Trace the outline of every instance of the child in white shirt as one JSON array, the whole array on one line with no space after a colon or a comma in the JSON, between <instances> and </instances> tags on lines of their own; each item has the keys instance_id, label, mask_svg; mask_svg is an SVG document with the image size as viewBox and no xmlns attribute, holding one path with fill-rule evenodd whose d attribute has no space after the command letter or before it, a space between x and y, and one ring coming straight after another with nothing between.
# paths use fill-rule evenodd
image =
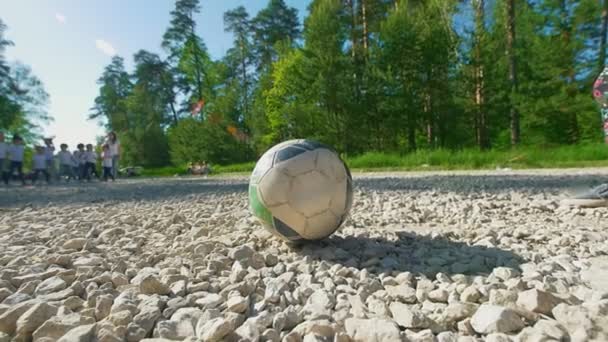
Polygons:
<instances>
[{"instance_id":1,"label":"child in white shirt","mask_svg":"<svg viewBox=\"0 0 608 342\"><path fill-rule=\"evenodd\" d=\"M113 172L113 156L110 150L110 148L108 144L104 144L102 148L102 156L103 176L103 180L106 181L108 180L108 177L112 179L112 181L116 181Z\"/></svg>"},{"instance_id":2,"label":"child in white shirt","mask_svg":"<svg viewBox=\"0 0 608 342\"><path fill-rule=\"evenodd\" d=\"M78 170L79 180L83 181L86 176L85 174L86 156L86 152L84 149L84 144L80 143L77 146L78 149L77 154L75 151L74 155L78 161Z\"/></svg>"},{"instance_id":3,"label":"child in white shirt","mask_svg":"<svg viewBox=\"0 0 608 342\"><path fill-rule=\"evenodd\" d=\"M52 139L54 138L45 138L44 140L45 146L43 147L47 165L47 169L50 175L54 178L55 178L56 173L54 156L55 148Z\"/></svg>"},{"instance_id":4,"label":"child in white shirt","mask_svg":"<svg viewBox=\"0 0 608 342\"><path fill-rule=\"evenodd\" d=\"M91 174L94 174L96 178L98 175L96 169L97 155L95 151L93 151L93 145L91 144L87 144L86 147L86 151L84 155L85 165L85 176L89 182L91 179Z\"/></svg>"},{"instance_id":5,"label":"child in white shirt","mask_svg":"<svg viewBox=\"0 0 608 342\"><path fill-rule=\"evenodd\" d=\"M25 181L23 173L23 168L24 148L23 141L21 137L17 135L13 135L13 142L8 148L8 153L10 160L9 172L4 174L4 181L7 186L11 177L12 178L14 172L17 171L20 179L23 185L25 185Z\"/></svg>"},{"instance_id":6,"label":"child in white shirt","mask_svg":"<svg viewBox=\"0 0 608 342\"><path fill-rule=\"evenodd\" d=\"M50 175L48 171L48 161L45 148L41 146L36 146L35 148L36 152L33 156L32 161L33 169L34 171L32 179L32 184L35 184L37 180L40 173L44 175L47 183L51 182L50 181Z\"/></svg>"},{"instance_id":7,"label":"child in white shirt","mask_svg":"<svg viewBox=\"0 0 608 342\"><path fill-rule=\"evenodd\" d=\"M60 165L60 169L59 176L62 177L67 177L67 181L71 180L76 178L74 173L73 164L73 156L68 150L68 144L61 144L60 147L61 150L57 153L57 157L59 160Z\"/></svg>"}]
</instances>

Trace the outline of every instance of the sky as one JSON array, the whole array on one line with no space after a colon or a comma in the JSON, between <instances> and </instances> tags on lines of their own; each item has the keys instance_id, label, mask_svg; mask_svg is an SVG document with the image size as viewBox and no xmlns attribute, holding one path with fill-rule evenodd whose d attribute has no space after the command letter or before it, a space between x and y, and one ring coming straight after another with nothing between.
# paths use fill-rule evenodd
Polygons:
<instances>
[{"instance_id":1,"label":"sky","mask_svg":"<svg viewBox=\"0 0 608 342\"><path fill-rule=\"evenodd\" d=\"M49 114L54 118L53 122L43 127L44 136L55 136L55 144L68 143L72 149L78 143L95 143L97 136L105 135L104 129L98 122L87 119L99 89L96 82L113 55L117 54L125 58L127 69L132 70L132 55L140 49L161 53L160 42L170 20L170 12L174 7L174 1L167 0L0 0L0 17L8 27L6 34L16 45L7 49L6 56L9 61L19 61L31 67L34 74L40 78L50 96ZM233 43L232 35L224 32L223 12L243 5L252 17L267 4L268 0L201 0L202 11L197 17L197 32L204 40L213 59L220 59ZM297 8L301 20L307 13L306 9L311 0L284 0L288 5Z\"/></svg>"}]
</instances>

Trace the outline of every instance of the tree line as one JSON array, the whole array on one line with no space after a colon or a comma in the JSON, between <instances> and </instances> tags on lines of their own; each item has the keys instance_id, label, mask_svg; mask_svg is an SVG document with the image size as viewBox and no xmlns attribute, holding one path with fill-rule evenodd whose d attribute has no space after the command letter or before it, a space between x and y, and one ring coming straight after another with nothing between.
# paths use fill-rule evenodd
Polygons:
<instances>
[{"instance_id":1,"label":"tree line","mask_svg":"<svg viewBox=\"0 0 608 342\"><path fill-rule=\"evenodd\" d=\"M310 138L322 141L349 155L378 151L405 153L418 149L477 147L481 149L504 148L520 145L546 146L600 141L602 134L601 120L591 95L591 87L605 60L608 0L424 0L312 0L308 8L308 14L301 25L296 8L288 7L283 0L272 0L252 18L242 6L224 13L224 29L235 37L232 46L220 60L213 60L197 30L196 16L201 10L200 0L177 0L167 29L161 40L162 56L142 49L133 56L135 66L132 72L126 71L123 57L115 56L99 78L100 90L89 117L101 120L121 137L126 160L147 166L178 165L191 161L204 160L222 164L253 160L272 144L291 138Z\"/></svg>"},{"instance_id":2,"label":"tree line","mask_svg":"<svg viewBox=\"0 0 608 342\"><path fill-rule=\"evenodd\" d=\"M32 72L30 67L20 62L7 62L5 55L6 49L14 45L13 41L7 39L5 35L7 27L0 18L0 130L10 138L14 135L19 135L26 141L30 142L40 138L41 130L41 124L48 123L51 119L47 111L49 97L42 83Z\"/></svg>"}]
</instances>

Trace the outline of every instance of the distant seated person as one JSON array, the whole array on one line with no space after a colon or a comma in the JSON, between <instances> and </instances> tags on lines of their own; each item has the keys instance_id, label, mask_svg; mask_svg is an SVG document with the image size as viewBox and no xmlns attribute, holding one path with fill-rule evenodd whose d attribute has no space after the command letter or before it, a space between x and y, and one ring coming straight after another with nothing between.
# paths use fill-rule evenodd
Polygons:
<instances>
[{"instance_id":1,"label":"distant seated person","mask_svg":"<svg viewBox=\"0 0 608 342\"><path fill-rule=\"evenodd\" d=\"M210 172L210 168L206 161L200 162L190 163L188 169L188 173L194 175L208 175Z\"/></svg>"},{"instance_id":2,"label":"distant seated person","mask_svg":"<svg viewBox=\"0 0 608 342\"><path fill-rule=\"evenodd\" d=\"M206 176L211 173L211 169L209 164L205 161L203 161L201 168L201 174Z\"/></svg>"}]
</instances>

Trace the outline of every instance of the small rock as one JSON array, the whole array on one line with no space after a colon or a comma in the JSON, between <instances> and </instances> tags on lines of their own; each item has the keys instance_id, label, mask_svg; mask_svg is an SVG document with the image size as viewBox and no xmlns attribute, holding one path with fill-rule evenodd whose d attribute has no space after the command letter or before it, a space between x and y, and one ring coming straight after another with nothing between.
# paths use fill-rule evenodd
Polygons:
<instances>
[{"instance_id":1,"label":"small rock","mask_svg":"<svg viewBox=\"0 0 608 342\"><path fill-rule=\"evenodd\" d=\"M53 316L57 314L57 307L50 305L46 303L40 303L35 305L25 312L20 316L16 323L16 336L28 337L41 325L47 320Z\"/></svg>"},{"instance_id":2,"label":"small rock","mask_svg":"<svg viewBox=\"0 0 608 342\"><path fill-rule=\"evenodd\" d=\"M505 307L483 304L477 310L471 319L471 325L476 332L483 334L516 332L524 328L524 324L518 314L513 310Z\"/></svg>"},{"instance_id":3,"label":"small rock","mask_svg":"<svg viewBox=\"0 0 608 342\"><path fill-rule=\"evenodd\" d=\"M401 342L400 330L396 323L392 320L376 319L367 319L347 318L344 323L345 330L353 342L377 341L390 342Z\"/></svg>"},{"instance_id":4,"label":"small rock","mask_svg":"<svg viewBox=\"0 0 608 342\"><path fill-rule=\"evenodd\" d=\"M88 342L93 340L95 329L96 324L88 324L90 325L85 325L74 328L70 330L57 341L59 342Z\"/></svg>"},{"instance_id":5,"label":"small rock","mask_svg":"<svg viewBox=\"0 0 608 342\"><path fill-rule=\"evenodd\" d=\"M447 302L449 295L448 291L441 289L435 289L437 290L430 291L428 294L428 299L434 302L444 303L448 303Z\"/></svg>"},{"instance_id":6,"label":"small rock","mask_svg":"<svg viewBox=\"0 0 608 342\"><path fill-rule=\"evenodd\" d=\"M152 294L165 295L170 292L170 288L166 285L160 282L156 275L152 274L147 274L141 281L140 286L139 284L141 293L146 294Z\"/></svg>"},{"instance_id":7,"label":"small rock","mask_svg":"<svg viewBox=\"0 0 608 342\"><path fill-rule=\"evenodd\" d=\"M488 342L512 342L512 339L507 335L503 333L493 333L486 336L485 337L485 341Z\"/></svg>"},{"instance_id":8,"label":"small rock","mask_svg":"<svg viewBox=\"0 0 608 342\"><path fill-rule=\"evenodd\" d=\"M232 327L230 323L223 318L218 317L210 320L203 325L198 331L198 337L207 342L207 341L211 342L220 341L227 335L231 332Z\"/></svg>"},{"instance_id":9,"label":"small rock","mask_svg":"<svg viewBox=\"0 0 608 342\"><path fill-rule=\"evenodd\" d=\"M107 317L110 313L113 303L113 297L110 295L102 295L96 298L95 313L96 320L99 321Z\"/></svg>"},{"instance_id":10,"label":"small rock","mask_svg":"<svg viewBox=\"0 0 608 342\"><path fill-rule=\"evenodd\" d=\"M492 275L493 275L500 279L504 281L514 278L520 275L520 272L512 268L506 267L497 267L493 269Z\"/></svg>"},{"instance_id":11,"label":"small rock","mask_svg":"<svg viewBox=\"0 0 608 342\"><path fill-rule=\"evenodd\" d=\"M240 296L233 296L228 299L226 303L228 310L234 312L238 313L242 313L244 312L248 309L249 305L249 301L247 298Z\"/></svg>"},{"instance_id":12,"label":"small rock","mask_svg":"<svg viewBox=\"0 0 608 342\"><path fill-rule=\"evenodd\" d=\"M457 342L458 340L458 335L455 333L453 332L446 331L439 333L437 336L437 342Z\"/></svg>"},{"instance_id":13,"label":"small rock","mask_svg":"<svg viewBox=\"0 0 608 342\"><path fill-rule=\"evenodd\" d=\"M557 297L547 292L536 289L532 289L522 292L520 292L517 299L517 304L522 307L530 311L545 314L549 314L553 309L560 301Z\"/></svg>"},{"instance_id":14,"label":"small rock","mask_svg":"<svg viewBox=\"0 0 608 342\"><path fill-rule=\"evenodd\" d=\"M395 286L385 286L385 288L390 297L396 300L406 303L412 304L417 301L416 293L415 289L409 286L405 285L399 285Z\"/></svg>"},{"instance_id":15,"label":"small rock","mask_svg":"<svg viewBox=\"0 0 608 342\"><path fill-rule=\"evenodd\" d=\"M83 238L74 238L76 239L71 239L64 242L62 246L62 248L66 249L81 250L85 245L88 241L87 239Z\"/></svg>"},{"instance_id":16,"label":"small rock","mask_svg":"<svg viewBox=\"0 0 608 342\"><path fill-rule=\"evenodd\" d=\"M255 252L252 248L246 245L244 245L238 247L231 250L229 254L229 257L234 260L241 260L250 258Z\"/></svg>"},{"instance_id":17,"label":"small rock","mask_svg":"<svg viewBox=\"0 0 608 342\"><path fill-rule=\"evenodd\" d=\"M43 281L37 286L35 291L36 295L45 295L63 290L67 287L67 283L63 279L58 276L53 276Z\"/></svg>"},{"instance_id":18,"label":"small rock","mask_svg":"<svg viewBox=\"0 0 608 342\"><path fill-rule=\"evenodd\" d=\"M79 326L95 323L96 320L83 317L76 313L65 315L52 317L41 325L38 329L36 329L32 335L34 341L46 338L50 339L54 341L65 335L70 330Z\"/></svg>"},{"instance_id":19,"label":"small rock","mask_svg":"<svg viewBox=\"0 0 608 342\"><path fill-rule=\"evenodd\" d=\"M463 292L461 293L460 300L463 302L469 302L473 303L478 302L482 295L475 286L470 286L466 288L465 288Z\"/></svg>"},{"instance_id":20,"label":"small rock","mask_svg":"<svg viewBox=\"0 0 608 342\"><path fill-rule=\"evenodd\" d=\"M280 342L281 340L279 332L278 332L274 329L266 329L261 335L261 340L271 342Z\"/></svg>"},{"instance_id":21,"label":"small rock","mask_svg":"<svg viewBox=\"0 0 608 342\"><path fill-rule=\"evenodd\" d=\"M420 311L416 309L411 308L404 304L396 302L390 303L390 310L395 321L399 326L406 328L422 329L430 327L430 321L426 315Z\"/></svg>"}]
</instances>

